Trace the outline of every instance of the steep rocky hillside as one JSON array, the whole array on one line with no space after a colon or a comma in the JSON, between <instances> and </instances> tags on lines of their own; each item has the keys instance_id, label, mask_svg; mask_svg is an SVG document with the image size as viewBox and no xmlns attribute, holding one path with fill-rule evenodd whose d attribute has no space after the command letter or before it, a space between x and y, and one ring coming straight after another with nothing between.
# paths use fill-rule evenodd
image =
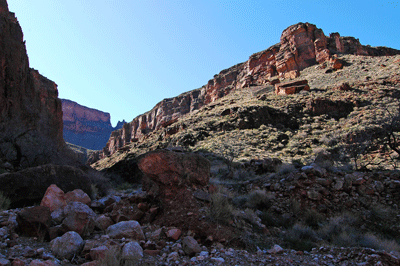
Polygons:
<instances>
[{"instance_id":1,"label":"steep rocky hillside","mask_svg":"<svg viewBox=\"0 0 400 266\"><path fill-rule=\"evenodd\" d=\"M107 142L112 131L120 129L124 123L124 121L118 123L116 127L112 127L110 120L110 114L105 112L83 106L70 100L65 99L61 99L63 115L63 135L66 142L92 150L101 150Z\"/></svg>"},{"instance_id":2,"label":"steep rocky hillside","mask_svg":"<svg viewBox=\"0 0 400 266\"><path fill-rule=\"evenodd\" d=\"M40 75L38 71L30 68L22 31L14 13L9 12L6 0L0 0L0 60L1 64L0 79L0 166L5 163L13 168L24 168L61 160L59 155L65 144L62 135L62 117L61 102L58 98L57 85L52 81Z\"/></svg>"},{"instance_id":3,"label":"steep rocky hillside","mask_svg":"<svg viewBox=\"0 0 400 266\"><path fill-rule=\"evenodd\" d=\"M299 23L289 27L283 31L280 42L263 51L257 53L250 56L249 60L222 71L202 87L169 99L165 99L159 103L150 111L137 117L132 121L124 125L122 129L113 132L106 146L98 157L101 158L115 153L126 144L137 142L149 133L167 126L175 122L183 116L211 103L229 94L230 92L251 86L258 86L274 84L280 79L293 79L298 77L305 68L332 60L334 55L350 54L364 56L379 56L399 54L400 51L385 47L362 46L358 40L352 37L341 37L339 33L332 33L329 37L325 36L322 30L309 23Z\"/></svg>"}]
</instances>

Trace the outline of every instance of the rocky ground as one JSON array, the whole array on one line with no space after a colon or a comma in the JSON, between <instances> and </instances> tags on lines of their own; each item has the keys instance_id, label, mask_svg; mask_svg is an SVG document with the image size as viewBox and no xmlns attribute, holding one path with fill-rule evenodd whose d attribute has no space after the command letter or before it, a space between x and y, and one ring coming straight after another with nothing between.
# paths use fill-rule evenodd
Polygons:
<instances>
[{"instance_id":1,"label":"rocky ground","mask_svg":"<svg viewBox=\"0 0 400 266\"><path fill-rule=\"evenodd\" d=\"M210 163L199 154L161 150L148 153L138 158L138 166L143 174L143 188L110 192L107 196L93 200L80 189L65 193L54 184L48 188L39 206L8 210L0 213L1 230L0 265L135 265L142 265L400 265L399 227L400 217L400 174L394 171L367 173L363 172L333 173L315 163L287 173L272 173L241 182L221 183L209 179Z\"/></svg>"}]
</instances>

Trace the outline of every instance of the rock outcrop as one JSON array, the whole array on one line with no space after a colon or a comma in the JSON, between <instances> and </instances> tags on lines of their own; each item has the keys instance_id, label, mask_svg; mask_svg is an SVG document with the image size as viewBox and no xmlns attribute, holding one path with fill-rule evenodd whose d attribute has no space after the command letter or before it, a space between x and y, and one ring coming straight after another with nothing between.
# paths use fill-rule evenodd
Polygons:
<instances>
[{"instance_id":1,"label":"rock outcrop","mask_svg":"<svg viewBox=\"0 0 400 266\"><path fill-rule=\"evenodd\" d=\"M0 191L6 196L10 198L12 207L19 207L27 205L27 204L40 203L41 200L47 189L50 185L55 184L64 191L71 191L77 189L81 189L88 193L91 191L89 176L81 170L70 166L62 166L49 164L26 169L13 173L5 173L0 175Z\"/></svg>"},{"instance_id":2,"label":"rock outcrop","mask_svg":"<svg viewBox=\"0 0 400 266\"><path fill-rule=\"evenodd\" d=\"M21 28L14 14L9 12L7 2L3 0L0 3L0 62L1 66L0 77L0 159L9 162L15 167L23 168L53 162L65 145L62 136L62 117L61 102L58 98L58 91L55 83L39 74L37 70L29 69L29 62Z\"/></svg>"},{"instance_id":3,"label":"rock outcrop","mask_svg":"<svg viewBox=\"0 0 400 266\"><path fill-rule=\"evenodd\" d=\"M96 159L113 154L128 143L141 141L148 133L174 123L182 116L214 101L228 94L235 89L267 84L276 84L277 78L294 79L300 75L300 71L315 64L328 62L334 69L341 68L333 56L339 54L347 54L373 56L379 56L400 54L399 50L383 47L373 47L361 45L358 39L351 37L342 37L337 33L331 33L328 38L322 30L309 23L298 23L287 28L283 32L279 43L272 46L265 50L250 56L249 60L222 71L201 88L187 92L173 98L165 99L159 103L150 111L135 118L132 122L124 124L123 128L113 132L109 140L101 153L96 155Z\"/></svg>"},{"instance_id":4,"label":"rock outcrop","mask_svg":"<svg viewBox=\"0 0 400 266\"><path fill-rule=\"evenodd\" d=\"M65 141L92 150L101 150L107 142L112 131L120 129L125 121L119 122L116 127L112 127L110 120L110 114L105 112L83 106L70 100L65 99L61 99L63 115L63 135Z\"/></svg>"}]
</instances>

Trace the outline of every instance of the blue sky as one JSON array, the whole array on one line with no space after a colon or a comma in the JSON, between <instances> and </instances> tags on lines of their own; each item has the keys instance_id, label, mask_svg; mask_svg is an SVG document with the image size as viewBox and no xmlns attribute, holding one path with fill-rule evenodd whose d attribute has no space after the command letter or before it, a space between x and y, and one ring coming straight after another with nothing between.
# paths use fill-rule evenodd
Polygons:
<instances>
[{"instance_id":1,"label":"blue sky","mask_svg":"<svg viewBox=\"0 0 400 266\"><path fill-rule=\"evenodd\" d=\"M162 100L205 85L213 76L224 69L247 60L251 54L261 51L278 42L282 31L290 25L300 22L310 22L323 30L326 36L333 32L338 32L343 36L352 36L360 39L361 44L375 46L384 46L400 49L400 3L391 1L284 1L276 1L170 0L166 1L136 0L8 0L10 12L15 12L23 30L31 67L39 70L43 75L57 83L60 97L75 101L83 105L110 113L113 126L119 120L131 121L135 117L153 108L155 104Z\"/></svg>"}]
</instances>

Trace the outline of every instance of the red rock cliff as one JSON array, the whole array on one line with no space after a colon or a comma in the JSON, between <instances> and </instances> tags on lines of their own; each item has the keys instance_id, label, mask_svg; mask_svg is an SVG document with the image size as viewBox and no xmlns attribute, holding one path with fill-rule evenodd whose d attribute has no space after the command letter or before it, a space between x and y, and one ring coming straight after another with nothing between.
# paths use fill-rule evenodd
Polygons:
<instances>
[{"instance_id":1,"label":"red rock cliff","mask_svg":"<svg viewBox=\"0 0 400 266\"><path fill-rule=\"evenodd\" d=\"M83 106L75 102L61 98L62 104L64 126L63 127L63 133L65 141L80 146L94 150L101 150L107 142L112 131L121 128L122 124L119 122L115 128L111 126L110 118L110 114L105 112Z\"/></svg>"},{"instance_id":2,"label":"red rock cliff","mask_svg":"<svg viewBox=\"0 0 400 266\"><path fill-rule=\"evenodd\" d=\"M347 54L377 56L400 54L399 50L383 47L373 47L361 45L358 39L351 37L342 37L337 33L332 33L329 37L325 36L322 30L309 23L299 23L289 27L283 31L279 43L250 56L249 60L222 71L201 88L185 93L173 98L165 99L159 103L150 111L137 117L131 122L124 125L122 129L113 132L107 144L103 149L102 157L112 154L129 142L137 141L146 134L163 126L174 122L180 117L220 98L226 95L235 89L255 85L269 84L272 77L287 78L292 79L299 76L301 70L318 63L322 63L330 59L333 54Z\"/></svg>"},{"instance_id":3,"label":"red rock cliff","mask_svg":"<svg viewBox=\"0 0 400 266\"><path fill-rule=\"evenodd\" d=\"M58 91L55 83L40 75L38 71L29 68L29 62L21 28L13 13L9 12L6 0L0 0L0 161L8 161L16 167L28 167L50 162L64 145L62 134L62 117L61 102L58 98Z\"/></svg>"}]
</instances>

